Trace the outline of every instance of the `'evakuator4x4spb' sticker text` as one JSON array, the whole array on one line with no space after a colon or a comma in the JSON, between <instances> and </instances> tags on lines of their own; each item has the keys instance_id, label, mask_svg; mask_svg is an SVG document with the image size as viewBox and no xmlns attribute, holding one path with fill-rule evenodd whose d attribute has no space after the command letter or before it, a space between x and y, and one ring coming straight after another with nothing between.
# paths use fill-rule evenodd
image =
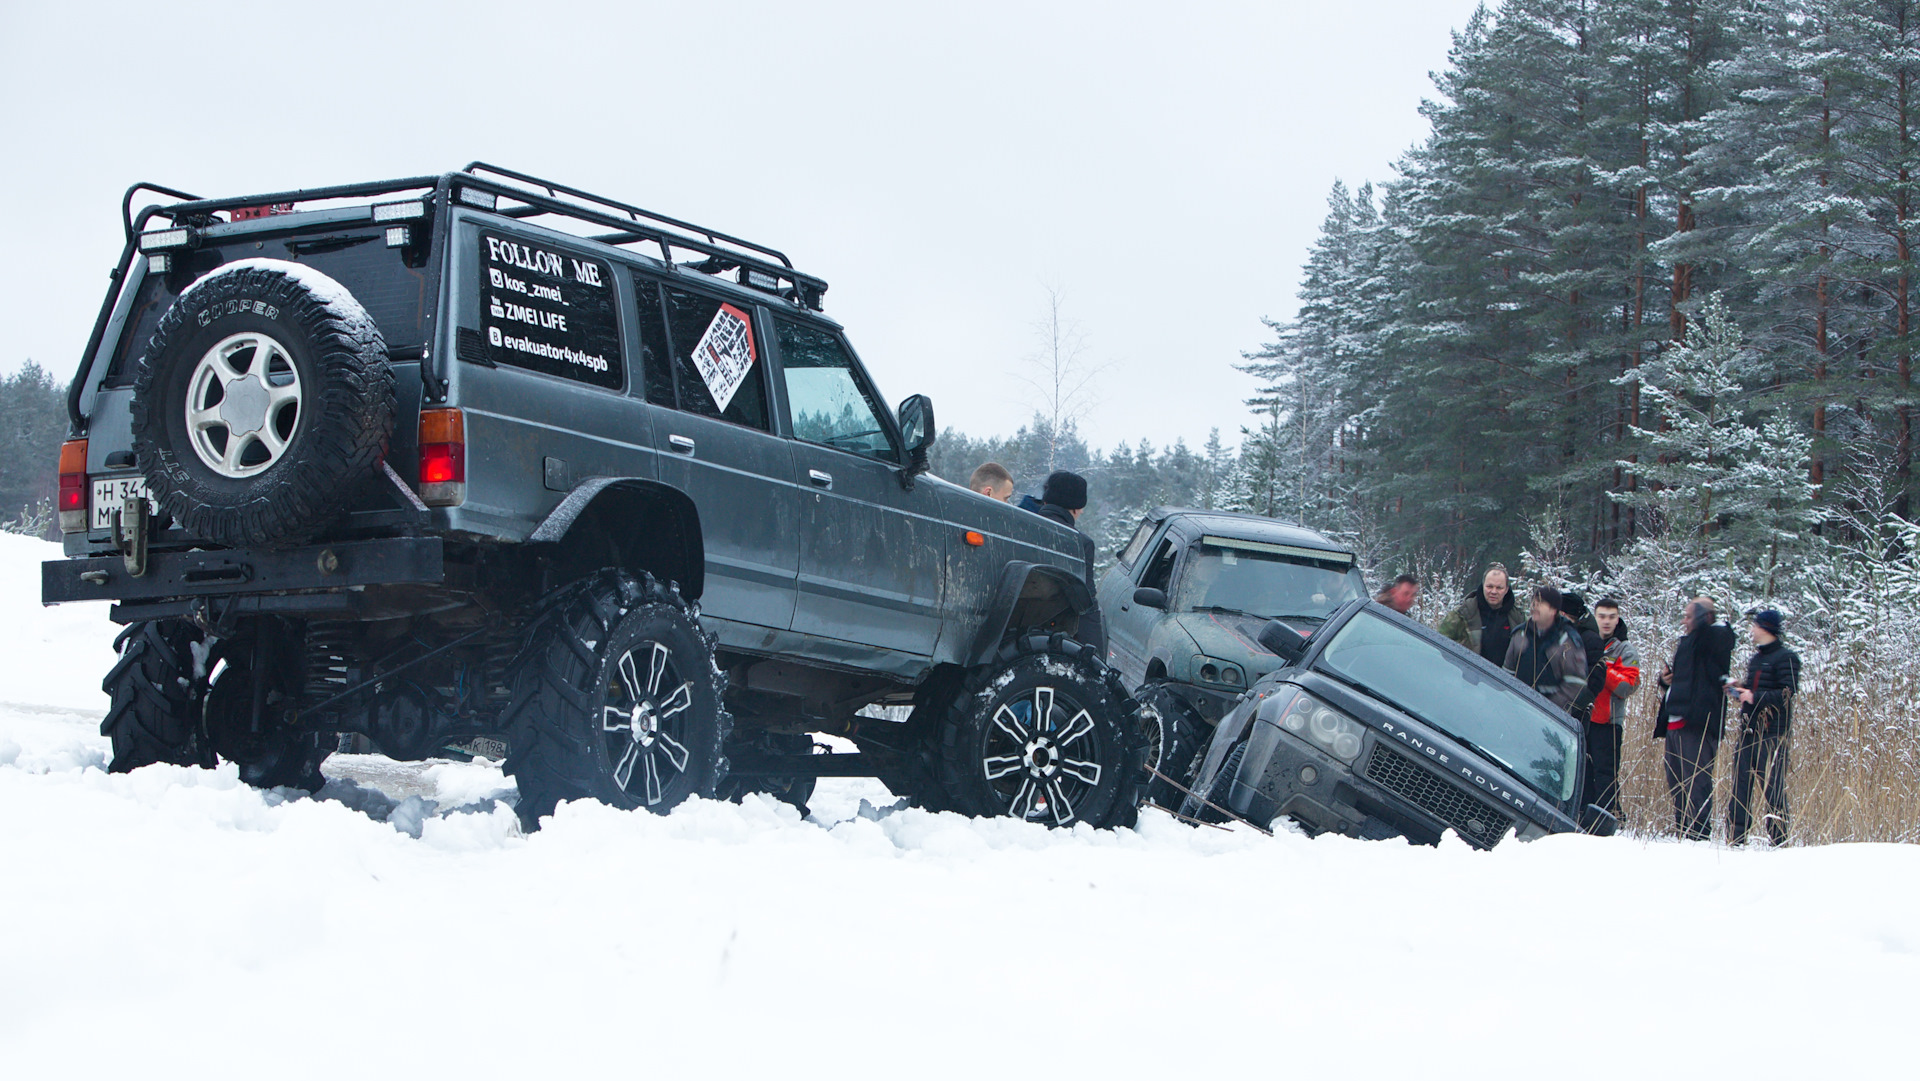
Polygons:
<instances>
[{"instance_id":1,"label":"'evakuator4x4spb' sticker text","mask_svg":"<svg viewBox=\"0 0 1920 1081\"><path fill-rule=\"evenodd\" d=\"M545 248L490 232L480 233L483 300L482 319L490 359L497 364L516 366L613 389L624 384L611 266L605 262Z\"/></svg>"}]
</instances>

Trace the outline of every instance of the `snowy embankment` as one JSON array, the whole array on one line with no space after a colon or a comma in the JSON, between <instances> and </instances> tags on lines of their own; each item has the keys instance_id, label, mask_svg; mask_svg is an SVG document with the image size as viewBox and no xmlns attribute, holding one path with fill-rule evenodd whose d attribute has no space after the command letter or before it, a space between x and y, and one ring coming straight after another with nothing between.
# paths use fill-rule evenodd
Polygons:
<instances>
[{"instance_id":1,"label":"snowy embankment","mask_svg":"<svg viewBox=\"0 0 1920 1081\"><path fill-rule=\"evenodd\" d=\"M0 619L7 628L0 712L0 1067L9 1077L141 1076L646 1077L995 1077L1015 1073L1123 1079L1240 1069L1267 1076L1829 1076L1849 1068L1905 1074L1920 980L1920 848L1864 845L1771 852L1573 836L1475 851L1188 828L1152 815L1134 832L1065 831L901 810L871 782L825 782L807 821L780 804L695 802L664 818L571 804L537 835L523 836L499 797L511 785L486 765L392 763L371 756L332 760L321 800L245 789L230 772L159 767L110 777L97 727L111 634L103 605L40 608L37 563L55 547L0 535Z\"/></svg>"}]
</instances>

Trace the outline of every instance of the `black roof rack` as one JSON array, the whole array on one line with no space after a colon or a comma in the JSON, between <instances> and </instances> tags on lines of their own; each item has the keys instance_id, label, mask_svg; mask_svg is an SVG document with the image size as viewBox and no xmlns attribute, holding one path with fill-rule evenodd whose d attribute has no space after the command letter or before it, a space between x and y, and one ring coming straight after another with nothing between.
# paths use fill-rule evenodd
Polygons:
<instances>
[{"instance_id":1,"label":"black roof rack","mask_svg":"<svg viewBox=\"0 0 1920 1081\"><path fill-rule=\"evenodd\" d=\"M828 286L824 280L795 270L791 260L780 251L715 230L524 173L476 161L454 173L217 199L196 199L177 191L144 182L130 187L122 204L128 243L153 215L184 223L209 221L214 212L265 205L372 196L423 189L459 188L485 192L495 196L494 212L520 220L554 216L613 230L584 238L613 246L647 243L658 247L667 263L712 276L737 271L739 284L818 311ZM142 189L184 200L175 204L148 206L136 218L130 213L133 196ZM676 251L695 253L699 258L676 263ZM499 206L502 197L515 205Z\"/></svg>"}]
</instances>

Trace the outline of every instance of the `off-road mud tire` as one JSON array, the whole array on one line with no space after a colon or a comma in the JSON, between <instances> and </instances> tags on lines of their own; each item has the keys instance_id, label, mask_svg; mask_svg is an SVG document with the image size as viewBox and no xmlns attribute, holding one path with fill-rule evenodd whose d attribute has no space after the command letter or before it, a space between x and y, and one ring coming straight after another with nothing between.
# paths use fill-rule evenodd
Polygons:
<instances>
[{"instance_id":1,"label":"off-road mud tire","mask_svg":"<svg viewBox=\"0 0 1920 1081\"><path fill-rule=\"evenodd\" d=\"M229 545L286 545L303 541L344 512L355 490L382 466L396 417L394 379L381 333L369 313L345 290L301 266L263 260L233 270L217 270L184 293L162 317L136 370L131 409L131 428L137 464L161 513L193 535ZM284 450L265 470L248 476L226 476L209 467L194 450L185 413L193 372L210 350L233 334L265 333L282 347L301 384L296 420Z\"/></svg>"},{"instance_id":2,"label":"off-road mud tire","mask_svg":"<svg viewBox=\"0 0 1920 1081\"><path fill-rule=\"evenodd\" d=\"M713 797L727 776L723 747L733 723L722 703L725 679L713 662L714 643L676 587L609 568L556 591L544 604L509 675L510 703L503 716L510 749L504 771L516 778L520 793L517 812L530 831L563 800L594 799L621 808L666 812L690 796ZM669 717L668 739L685 754L674 767L674 748L652 731L641 737L630 729L606 730L609 708L626 708L620 658L654 644L666 646L669 658L655 689L641 697L668 702L667 672L674 678L673 691L685 688L688 703ZM644 766L657 754L666 760L655 765L656 791L647 791ZM636 755L620 781L621 766L629 749Z\"/></svg>"},{"instance_id":3,"label":"off-road mud tire","mask_svg":"<svg viewBox=\"0 0 1920 1081\"><path fill-rule=\"evenodd\" d=\"M952 809L976 816L1015 816L1057 827L1085 822L1100 829L1133 825L1142 793L1145 721L1138 704L1126 691L1118 675L1090 649L1062 634L1029 634L1010 638L993 661L972 671L949 705L940 734L941 788ZM1057 742L1043 759L1016 746L1016 732L1030 737L1037 731ZM1039 693L1050 692L1046 721L1028 727L1042 700ZM1027 703L1026 721L1014 713L1021 703ZM1013 718L1011 729L1004 726L1003 707ZM1045 763L1056 767L1052 774L1043 773Z\"/></svg>"},{"instance_id":4,"label":"off-road mud tire","mask_svg":"<svg viewBox=\"0 0 1920 1081\"><path fill-rule=\"evenodd\" d=\"M1183 789L1191 786L1194 768L1198 763L1197 753L1210 731L1197 711L1166 682L1156 681L1145 685L1136 695L1143 708L1147 739L1145 765L1163 776L1148 773L1144 782L1147 800L1169 810L1177 810L1188 794Z\"/></svg>"},{"instance_id":5,"label":"off-road mud tire","mask_svg":"<svg viewBox=\"0 0 1920 1081\"><path fill-rule=\"evenodd\" d=\"M204 640L200 631L182 619L132 623L116 637L115 648L120 656L101 684L111 703L100 730L112 743L111 772L126 772L155 763L213 766L213 756L201 729L206 690L204 673L198 672L193 651Z\"/></svg>"},{"instance_id":6,"label":"off-road mud tire","mask_svg":"<svg viewBox=\"0 0 1920 1081\"><path fill-rule=\"evenodd\" d=\"M217 641L208 660L214 675L206 699L204 726L211 749L221 759L236 764L241 781L258 788L289 787L316 793L325 783L320 764L339 746L338 734L302 730L298 725L299 674L305 670L299 629L276 619L260 619L234 637ZM268 683L262 695L258 729L254 724L256 640L265 651L259 655Z\"/></svg>"}]
</instances>

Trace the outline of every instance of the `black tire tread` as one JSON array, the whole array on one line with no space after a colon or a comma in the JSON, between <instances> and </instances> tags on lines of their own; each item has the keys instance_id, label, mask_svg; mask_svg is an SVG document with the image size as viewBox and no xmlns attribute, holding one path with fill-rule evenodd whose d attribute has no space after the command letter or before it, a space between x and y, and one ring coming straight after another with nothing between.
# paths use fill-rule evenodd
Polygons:
<instances>
[{"instance_id":1,"label":"black tire tread","mask_svg":"<svg viewBox=\"0 0 1920 1081\"><path fill-rule=\"evenodd\" d=\"M111 740L113 749L109 772L125 772L155 763L212 766L211 755L201 737L198 709L205 699L193 665L191 647L201 639L198 630L181 620L132 623L116 637L115 647L120 656L101 683L111 702L99 731Z\"/></svg>"},{"instance_id":2,"label":"black tire tread","mask_svg":"<svg viewBox=\"0 0 1920 1081\"><path fill-rule=\"evenodd\" d=\"M503 768L520 786L519 817L530 830L562 800L605 799L591 765L593 750L586 734L569 727L566 718L599 709L592 684L600 667L600 649L625 613L643 605L665 605L684 611L712 654L713 639L698 624L697 610L683 599L676 585L660 583L650 575L637 579L625 571L605 570L554 591L537 613L509 676L511 696L500 722L508 735L509 753ZM725 783L726 759L720 750L732 729L732 716L722 707L718 714L718 734L710 763L704 763L711 781L699 795L711 796ZM723 677L715 673L716 697L724 687Z\"/></svg>"},{"instance_id":3,"label":"black tire tread","mask_svg":"<svg viewBox=\"0 0 1920 1081\"><path fill-rule=\"evenodd\" d=\"M159 509L191 534L231 546L301 543L344 512L357 485L384 461L395 420L395 383L382 334L365 309L350 297L324 299L290 273L266 267L246 267L201 282L164 314L137 366L132 399L132 430L138 467L148 481ZM168 446L156 407L173 408L170 402L155 403L170 364L193 362L196 358L169 358L168 351L175 339L190 339L196 328L187 316L204 303L242 296L271 300L305 330L323 377L315 408L303 402L302 430L289 454L298 457L261 475L272 480L270 489L240 505L218 505L200 500L183 488L182 456L192 454L191 448Z\"/></svg>"},{"instance_id":4,"label":"black tire tread","mask_svg":"<svg viewBox=\"0 0 1920 1081\"><path fill-rule=\"evenodd\" d=\"M963 738L969 727L969 712L974 702L1007 667L1037 656L1079 669L1078 679L1098 690L1097 695L1122 713L1118 721L1123 737L1118 789L1104 814L1088 823L1097 828L1120 828L1134 825L1143 791L1145 742L1144 719L1139 703L1128 694L1117 671L1104 663L1095 651L1065 634L1033 634L1011 635L991 662L969 671L959 691L949 699L940 732L938 763L940 786L947 807L965 814L984 817L1004 814L1003 810L972 797L973 787L963 782L964 773L979 765Z\"/></svg>"}]
</instances>

